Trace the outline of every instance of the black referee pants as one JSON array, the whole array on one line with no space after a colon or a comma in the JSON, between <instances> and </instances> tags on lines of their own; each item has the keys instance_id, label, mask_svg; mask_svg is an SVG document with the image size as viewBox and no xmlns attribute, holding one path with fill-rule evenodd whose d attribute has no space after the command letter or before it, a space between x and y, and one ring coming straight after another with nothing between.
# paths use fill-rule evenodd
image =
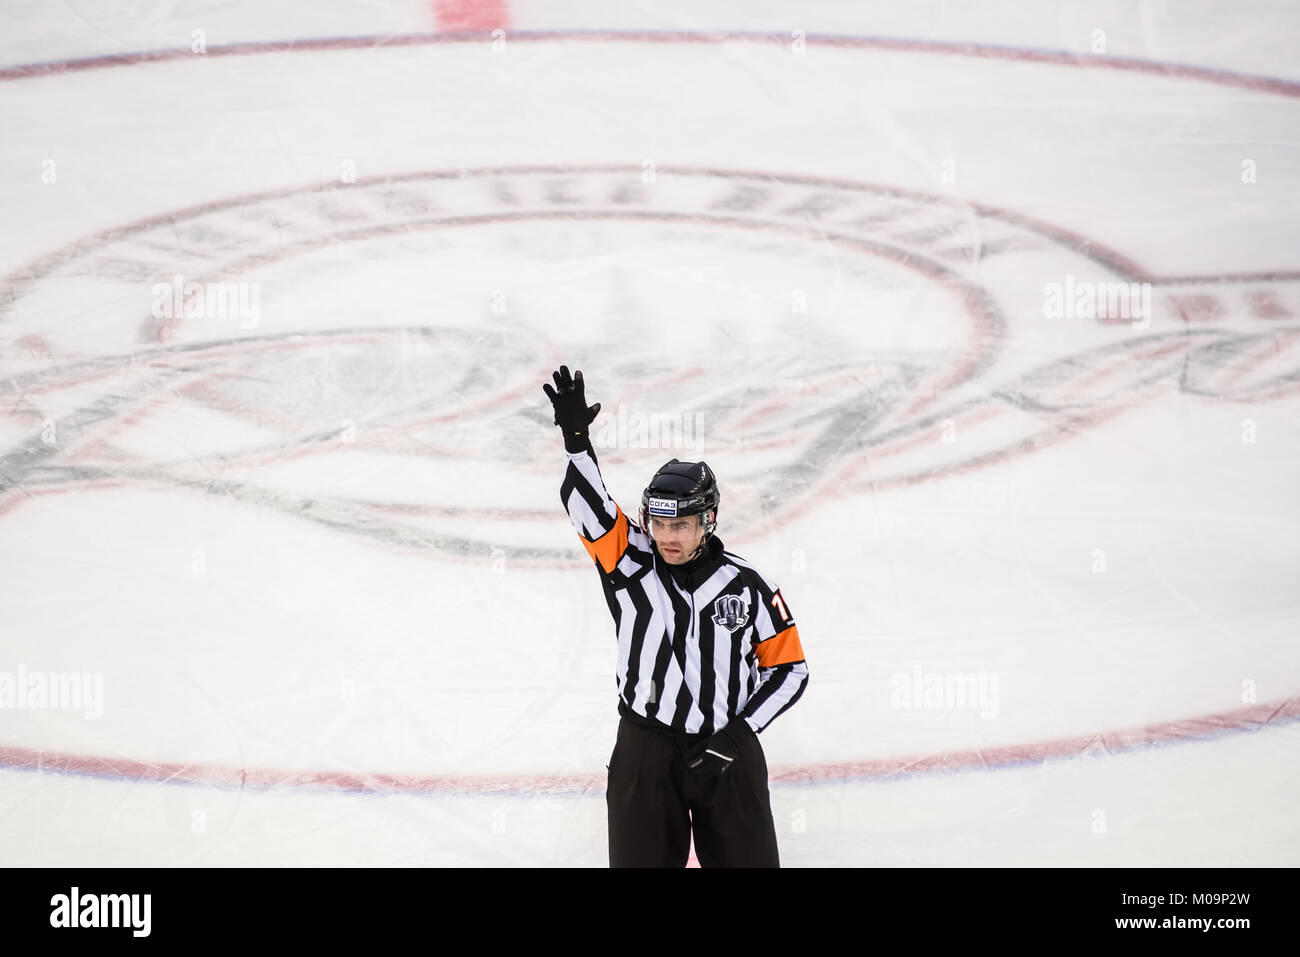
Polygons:
<instances>
[{"instance_id":1,"label":"black referee pants","mask_svg":"<svg viewBox=\"0 0 1300 957\"><path fill-rule=\"evenodd\" d=\"M684 867L688 860L692 828L697 858L702 867L779 867L779 857L767 783L767 765L757 735L746 738L740 757L724 774L710 806L702 803L694 773L686 768L685 755L697 741L685 740L665 731L659 732L621 716L615 747L610 759L607 792L610 867Z\"/></svg>"}]
</instances>

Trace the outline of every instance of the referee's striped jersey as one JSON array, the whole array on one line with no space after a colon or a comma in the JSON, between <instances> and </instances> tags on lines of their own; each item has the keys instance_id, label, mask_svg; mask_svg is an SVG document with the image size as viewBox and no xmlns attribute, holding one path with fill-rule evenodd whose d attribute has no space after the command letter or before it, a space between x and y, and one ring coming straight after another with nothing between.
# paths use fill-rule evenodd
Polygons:
<instances>
[{"instance_id":1,"label":"referee's striped jersey","mask_svg":"<svg viewBox=\"0 0 1300 957\"><path fill-rule=\"evenodd\" d=\"M709 553L683 572L661 558L647 532L629 519L606 491L591 444L583 451L569 453L560 495L579 538L597 567L617 635L617 685L622 713L652 720L682 734L713 733L740 716L758 733L798 700L808 682L808 672L796 624L778 587L743 559L725 549L715 534L708 541Z\"/></svg>"}]
</instances>

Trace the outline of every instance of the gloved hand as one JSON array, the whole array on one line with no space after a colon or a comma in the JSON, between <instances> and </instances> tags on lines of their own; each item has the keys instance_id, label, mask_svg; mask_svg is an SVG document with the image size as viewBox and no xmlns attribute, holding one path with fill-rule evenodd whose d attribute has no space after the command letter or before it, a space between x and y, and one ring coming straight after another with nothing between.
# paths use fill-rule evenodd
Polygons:
<instances>
[{"instance_id":1,"label":"gloved hand","mask_svg":"<svg viewBox=\"0 0 1300 957\"><path fill-rule=\"evenodd\" d=\"M754 737L754 731L743 718L734 718L723 728L699 744L687 754L686 761L688 769L695 777L703 805L711 805L725 774L740 757L742 745L747 738Z\"/></svg>"},{"instance_id":2,"label":"gloved hand","mask_svg":"<svg viewBox=\"0 0 1300 957\"><path fill-rule=\"evenodd\" d=\"M555 424L562 429L566 449L570 452L577 452L587 448L589 439L589 426L599 412L600 402L588 408L585 401L583 376L579 369L571 379L567 366L561 365L559 370L552 374L557 388L553 389L549 384L544 384L543 389L553 405Z\"/></svg>"}]
</instances>

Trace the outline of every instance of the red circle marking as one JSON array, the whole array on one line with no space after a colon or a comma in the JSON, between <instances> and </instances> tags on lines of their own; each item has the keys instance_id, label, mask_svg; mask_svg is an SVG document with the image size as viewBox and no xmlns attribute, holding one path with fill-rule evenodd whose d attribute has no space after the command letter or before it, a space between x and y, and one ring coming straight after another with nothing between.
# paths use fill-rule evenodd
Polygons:
<instances>
[{"instance_id":1,"label":"red circle marking","mask_svg":"<svg viewBox=\"0 0 1300 957\"><path fill-rule=\"evenodd\" d=\"M1300 82L1192 65L1046 49L901 38L805 34L805 43L843 48L1009 60L1086 69L1110 69L1199 81L1225 86L1263 91L1290 97L1300 97ZM332 37L283 41L252 41L208 47L202 55L187 49L170 49L39 62L0 69L0 82L89 70L139 65L176 60L281 53L297 53L483 42L492 39L491 33L466 31L451 33ZM767 42L787 50L791 39L789 34L739 31L696 32L686 31L509 31L508 42L693 43Z\"/></svg>"}]
</instances>

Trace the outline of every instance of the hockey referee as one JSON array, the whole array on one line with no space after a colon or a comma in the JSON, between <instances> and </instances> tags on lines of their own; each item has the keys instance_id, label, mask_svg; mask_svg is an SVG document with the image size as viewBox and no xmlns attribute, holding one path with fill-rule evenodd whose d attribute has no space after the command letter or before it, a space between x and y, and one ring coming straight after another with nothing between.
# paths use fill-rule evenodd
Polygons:
<instances>
[{"instance_id":1,"label":"hockey referee","mask_svg":"<svg viewBox=\"0 0 1300 957\"><path fill-rule=\"evenodd\" d=\"M777 867L779 860L764 754L757 735L801 697L809 676L795 621L778 587L751 565L725 549L715 534L719 497L716 479L707 464L669 461L654 476L642 497L638 523L630 521L605 489L588 431L601 405L586 406L582 373L562 366L542 388L554 406L555 423L562 429L567 461L560 496L581 542L596 566L616 630L619 728L608 768L607 792L610 866L685 867L692 834L701 866Z\"/></svg>"}]
</instances>

